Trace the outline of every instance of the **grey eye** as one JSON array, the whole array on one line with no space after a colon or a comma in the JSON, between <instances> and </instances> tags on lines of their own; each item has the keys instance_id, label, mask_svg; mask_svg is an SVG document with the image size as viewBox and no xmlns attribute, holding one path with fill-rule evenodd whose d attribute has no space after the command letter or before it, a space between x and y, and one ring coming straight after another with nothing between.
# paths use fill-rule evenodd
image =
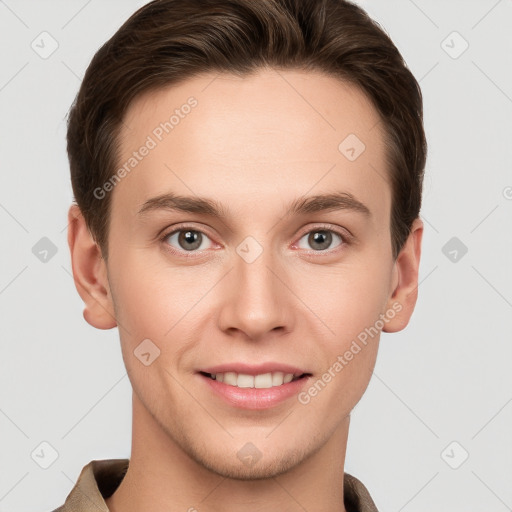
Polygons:
<instances>
[{"instance_id":1,"label":"grey eye","mask_svg":"<svg viewBox=\"0 0 512 512\"><path fill-rule=\"evenodd\" d=\"M304 235L299 241L299 247L305 249L309 249L311 248L316 251L323 251L333 247L330 247L333 241L333 235L343 242L342 237L336 233L330 230L319 229L315 229ZM306 243L309 244L309 247L305 247L300 245L302 240L306 239Z\"/></svg>"},{"instance_id":2,"label":"grey eye","mask_svg":"<svg viewBox=\"0 0 512 512\"><path fill-rule=\"evenodd\" d=\"M172 246L174 247L178 249L186 251L194 251L198 249L206 249L205 244L207 245L208 238L205 234L200 231L188 229L182 229L170 234L165 238L169 241L170 245L172 245L171 241L176 243L177 241L178 247L175 245Z\"/></svg>"}]
</instances>

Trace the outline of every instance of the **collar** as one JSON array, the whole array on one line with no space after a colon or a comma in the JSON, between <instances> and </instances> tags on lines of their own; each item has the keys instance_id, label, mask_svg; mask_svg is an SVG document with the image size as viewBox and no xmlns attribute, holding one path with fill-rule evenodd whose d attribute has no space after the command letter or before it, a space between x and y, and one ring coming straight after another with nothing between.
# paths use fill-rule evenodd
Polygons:
<instances>
[{"instance_id":1,"label":"collar","mask_svg":"<svg viewBox=\"0 0 512 512\"><path fill-rule=\"evenodd\" d=\"M102 460L93 460L84 466L75 485L61 507L57 508L52 512L110 512L104 499L110 497L115 491L125 476L129 463L129 459L106 459ZM378 512L376 507L367 489L362 482L355 477L345 472L344 477L344 499L347 512Z\"/></svg>"}]
</instances>

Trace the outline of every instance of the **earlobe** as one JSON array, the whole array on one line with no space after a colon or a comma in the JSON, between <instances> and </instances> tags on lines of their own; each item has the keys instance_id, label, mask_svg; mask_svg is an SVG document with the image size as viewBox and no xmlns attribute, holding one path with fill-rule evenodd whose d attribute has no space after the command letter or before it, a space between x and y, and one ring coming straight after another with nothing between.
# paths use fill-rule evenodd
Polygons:
<instances>
[{"instance_id":1,"label":"earlobe","mask_svg":"<svg viewBox=\"0 0 512 512\"><path fill-rule=\"evenodd\" d=\"M423 223L420 218L416 218L411 227L410 233L395 262L392 292L387 304L388 311L394 310L394 316L384 325L383 332L398 332L406 327L412 315L417 300L418 278L419 268L421 253L421 246L423 230Z\"/></svg>"},{"instance_id":2,"label":"earlobe","mask_svg":"<svg viewBox=\"0 0 512 512\"><path fill-rule=\"evenodd\" d=\"M70 208L68 214L68 244L70 249L73 275L76 288L85 305L83 313L84 319L91 325L99 329L109 329L115 327L117 323L115 318L112 298L108 281L106 264L96 243L90 233L78 206L74 203Z\"/></svg>"}]
</instances>

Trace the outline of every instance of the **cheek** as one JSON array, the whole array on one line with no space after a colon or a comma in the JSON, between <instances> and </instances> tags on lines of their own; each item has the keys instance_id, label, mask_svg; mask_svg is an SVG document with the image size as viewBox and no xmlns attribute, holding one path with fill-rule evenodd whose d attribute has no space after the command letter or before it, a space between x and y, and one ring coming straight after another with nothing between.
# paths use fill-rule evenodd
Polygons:
<instances>
[{"instance_id":1,"label":"cheek","mask_svg":"<svg viewBox=\"0 0 512 512\"><path fill-rule=\"evenodd\" d=\"M141 251L134 251L135 255L130 255L115 268L114 282L115 288L116 312L120 321L124 324L132 336L143 336L147 337L151 334L158 338L165 338L169 331L175 327L207 290L198 272L192 273L190 269L181 269L167 265L161 257L159 259Z\"/></svg>"},{"instance_id":2,"label":"cheek","mask_svg":"<svg viewBox=\"0 0 512 512\"><path fill-rule=\"evenodd\" d=\"M208 302L207 293L215 284L214 278L208 270L196 271L189 268L177 268L155 260L136 251L130 256L127 250L127 257L116 266L113 265L112 293L116 304L116 317L118 321L123 357L127 369L134 377L167 379L164 369L174 373L193 342L192 336L208 316L204 313ZM144 373L144 366L137 357L143 349L153 358L155 353L158 356L150 366L159 369L159 373Z\"/></svg>"},{"instance_id":3,"label":"cheek","mask_svg":"<svg viewBox=\"0 0 512 512\"><path fill-rule=\"evenodd\" d=\"M327 273L323 269L301 281L301 296L305 296L305 302L325 323L329 329L325 332L329 335L324 339L330 340L333 349L340 349L363 330L376 322L383 311L389 295L389 276L381 264L373 264L366 260L341 266Z\"/></svg>"},{"instance_id":4,"label":"cheek","mask_svg":"<svg viewBox=\"0 0 512 512\"><path fill-rule=\"evenodd\" d=\"M134 391L147 408L158 415L161 407L176 408L179 401L180 386L174 380L179 377L178 369L184 351L189 347L186 330L191 328L191 324L194 320L193 306L198 300L200 281L196 288L187 286L179 272L171 271L167 268L156 268L148 259L137 259L133 257L127 259L117 267L112 292L116 302L116 316L118 321L123 359Z\"/></svg>"},{"instance_id":5,"label":"cheek","mask_svg":"<svg viewBox=\"0 0 512 512\"><path fill-rule=\"evenodd\" d=\"M312 378L310 384L299 398L299 402L305 406L305 412L316 411L317 417L327 417L333 425L349 413L361 398L369 383L377 357L380 335L379 321L386 295L385 277L367 267L366 272L361 268L345 268L342 272L331 275L329 279L315 279L303 285L303 291L309 295L308 305L324 323L322 330L317 332L313 358L320 353L319 372ZM319 293L319 285L323 285L323 293Z\"/></svg>"},{"instance_id":6,"label":"cheek","mask_svg":"<svg viewBox=\"0 0 512 512\"><path fill-rule=\"evenodd\" d=\"M389 276L386 269L379 262L372 264L366 257L365 260L342 268L320 279L318 275L310 281L304 282L304 289L309 295L309 305L325 323L324 334L319 337L317 346L322 355L322 374L316 377L323 381L315 387L321 389L325 386L331 388L331 393L325 393L323 399L326 406L333 406L332 402L345 403L348 409L354 406L363 394L368 384L375 364L382 325L381 315L384 311L389 292L388 287Z\"/></svg>"}]
</instances>

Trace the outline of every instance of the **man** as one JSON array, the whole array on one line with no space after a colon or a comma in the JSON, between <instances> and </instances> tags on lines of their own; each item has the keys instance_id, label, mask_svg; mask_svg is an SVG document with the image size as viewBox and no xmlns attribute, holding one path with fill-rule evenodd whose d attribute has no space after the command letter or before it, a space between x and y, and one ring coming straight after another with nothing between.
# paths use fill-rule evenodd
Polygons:
<instances>
[{"instance_id":1,"label":"man","mask_svg":"<svg viewBox=\"0 0 512 512\"><path fill-rule=\"evenodd\" d=\"M133 389L132 451L129 459L90 461L59 512L84 510L283 511L377 511L363 482L343 471L351 412L367 388L376 361L380 332L397 332L406 326L415 307L423 226L419 216L426 152L420 88L387 35L359 7L341 0L156 0L139 9L92 58L68 120L68 150L75 201L69 211L69 240L75 284L85 304L84 319L98 329L119 328L123 357Z\"/></svg>"}]
</instances>

